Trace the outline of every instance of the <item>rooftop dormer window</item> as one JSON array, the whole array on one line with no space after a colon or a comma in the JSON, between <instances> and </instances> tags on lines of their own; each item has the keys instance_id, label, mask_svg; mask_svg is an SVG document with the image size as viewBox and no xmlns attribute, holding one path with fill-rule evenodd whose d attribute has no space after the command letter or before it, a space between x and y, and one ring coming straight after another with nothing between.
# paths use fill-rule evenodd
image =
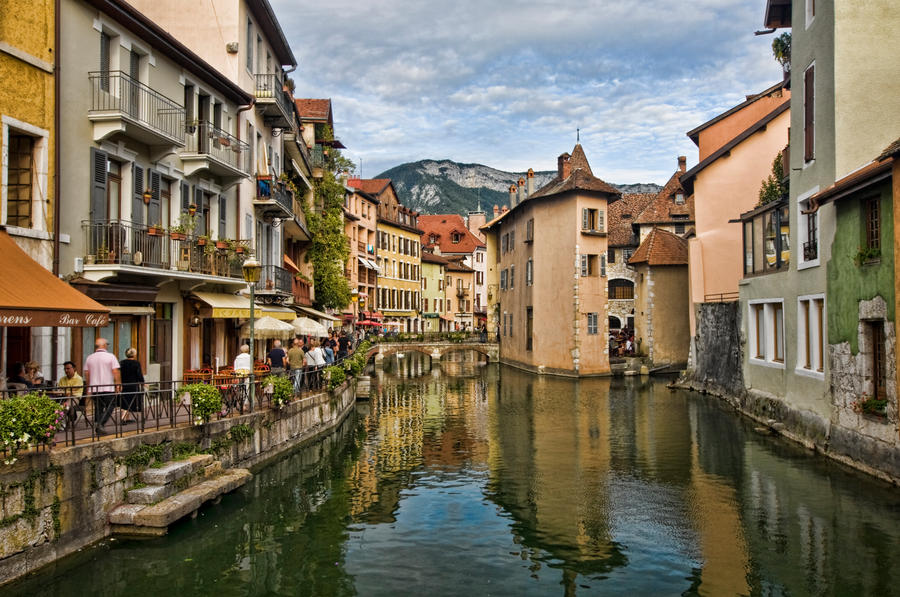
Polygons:
<instances>
[{"instance_id":1,"label":"rooftop dormer window","mask_svg":"<svg viewBox=\"0 0 900 597\"><path fill-rule=\"evenodd\" d=\"M451 240L453 244L457 244L460 242L461 238L461 234L454 231L451 235Z\"/></svg>"},{"instance_id":2,"label":"rooftop dormer window","mask_svg":"<svg viewBox=\"0 0 900 597\"><path fill-rule=\"evenodd\" d=\"M685 204L684 203L684 194L680 192L675 194L675 203L679 205Z\"/></svg>"}]
</instances>

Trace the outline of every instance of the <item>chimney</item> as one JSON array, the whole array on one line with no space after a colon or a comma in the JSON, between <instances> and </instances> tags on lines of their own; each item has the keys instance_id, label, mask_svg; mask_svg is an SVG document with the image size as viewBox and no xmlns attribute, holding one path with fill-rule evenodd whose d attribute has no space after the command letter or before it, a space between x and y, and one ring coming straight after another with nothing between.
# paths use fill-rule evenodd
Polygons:
<instances>
[{"instance_id":1,"label":"chimney","mask_svg":"<svg viewBox=\"0 0 900 597\"><path fill-rule=\"evenodd\" d=\"M499 214L499 207L495 204L493 207L493 217L496 218Z\"/></svg>"},{"instance_id":2,"label":"chimney","mask_svg":"<svg viewBox=\"0 0 900 597\"><path fill-rule=\"evenodd\" d=\"M484 212L478 211L480 212L470 212L468 216L468 229L478 238L483 241L484 239L484 235L480 228L482 226L486 223L486 218Z\"/></svg>"},{"instance_id":3,"label":"chimney","mask_svg":"<svg viewBox=\"0 0 900 597\"><path fill-rule=\"evenodd\" d=\"M534 172L532 168L527 171L526 192L526 196L531 196L534 191L533 187L534 179Z\"/></svg>"},{"instance_id":4,"label":"chimney","mask_svg":"<svg viewBox=\"0 0 900 597\"><path fill-rule=\"evenodd\" d=\"M501 214L509 211L509 209L505 204L501 209Z\"/></svg>"},{"instance_id":5,"label":"chimney","mask_svg":"<svg viewBox=\"0 0 900 597\"><path fill-rule=\"evenodd\" d=\"M678 170L683 173L686 171L686 156L678 156Z\"/></svg>"},{"instance_id":6,"label":"chimney","mask_svg":"<svg viewBox=\"0 0 900 597\"><path fill-rule=\"evenodd\" d=\"M509 197L510 205L514 207L516 203L517 187L515 184L509 186Z\"/></svg>"},{"instance_id":7,"label":"chimney","mask_svg":"<svg viewBox=\"0 0 900 597\"><path fill-rule=\"evenodd\" d=\"M558 158L558 175L561 180L565 180L570 176L571 172L571 165L569 161L570 155L567 153L562 153Z\"/></svg>"},{"instance_id":8,"label":"chimney","mask_svg":"<svg viewBox=\"0 0 900 597\"><path fill-rule=\"evenodd\" d=\"M518 190L517 203L521 203L525 198L525 182L524 178L520 177L517 183L518 187L517 192Z\"/></svg>"}]
</instances>

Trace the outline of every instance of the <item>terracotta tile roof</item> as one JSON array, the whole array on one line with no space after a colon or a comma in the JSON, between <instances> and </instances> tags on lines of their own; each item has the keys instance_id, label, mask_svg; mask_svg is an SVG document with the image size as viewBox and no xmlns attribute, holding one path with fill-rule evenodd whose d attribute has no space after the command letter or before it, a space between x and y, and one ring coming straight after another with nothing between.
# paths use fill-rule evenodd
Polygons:
<instances>
[{"instance_id":1,"label":"terracotta tile roof","mask_svg":"<svg viewBox=\"0 0 900 597\"><path fill-rule=\"evenodd\" d=\"M391 184L391 179L358 179L352 178L348 180L348 186L359 189L364 192L377 197L380 193L384 191L387 186Z\"/></svg>"},{"instance_id":2,"label":"terracotta tile roof","mask_svg":"<svg viewBox=\"0 0 900 597\"><path fill-rule=\"evenodd\" d=\"M569 157L571 172L567 178L563 179L558 175L543 187L530 195L526 200L543 197L574 190L587 190L608 193L618 196L622 193L602 180L594 176L588 162L581 145L577 144Z\"/></svg>"},{"instance_id":3,"label":"terracotta tile roof","mask_svg":"<svg viewBox=\"0 0 900 597\"><path fill-rule=\"evenodd\" d=\"M331 114L331 99L322 99L302 98L300 99L295 99L296 106L301 119L310 120L316 120L329 121Z\"/></svg>"},{"instance_id":4,"label":"terracotta tile roof","mask_svg":"<svg viewBox=\"0 0 900 597\"><path fill-rule=\"evenodd\" d=\"M422 246L427 247L438 246L442 254L471 253L478 248L486 245L467 228L463 219L459 214L439 214L437 215L419 215L418 220L418 227L424 232L421 237ZM460 234L459 242L453 244L452 237L453 232ZM435 243L430 242L432 234L437 237Z\"/></svg>"},{"instance_id":5,"label":"terracotta tile roof","mask_svg":"<svg viewBox=\"0 0 900 597\"><path fill-rule=\"evenodd\" d=\"M892 176L892 159L882 159L870 163L838 180L827 188L813 195L810 199L813 203L821 204L846 197Z\"/></svg>"},{"instance_id":6,"label":"terracotta tile roof","mask_svg":"<svg viewBox=\"0 0 900 597\"><path fill-rule=\"evenodd\" d=\"M632 225L636 219L652 200L656 197L656 193L631 193L623 194L621 199L608 205L608 245L612 247L637 246L636 237L633 231Z\"/></svg>"},{"instance_id":7,"label":"terracotta tile roof","mask_svg":"<svg viewBox=\"0 0 900 597\"><path fill-rule=\"evenodd\" d=\"M648 235L634 253L629 261L630 266L646 262L649 266L667 265L688 265L688 248L687 241L674 234L659 228L654 228Z\"/></svg>"},{"instance_id":8,"label":"terracotta tile roof","mask_svg":"<svg viewBox=\"0 0 900 597\"><path fill-rule=\"evenodd\" d=\"M471 273L475 270L467 266L459 260L448 259L446 267L447 271L469 273Z\"/></svg>"},{"instance_id":9,"label":"terracotta tile roof","mask_svg":"<svg viewBox=\"0 0 900 597\"><path fill-rule=\"evenodd\" d=\"M875 161L880 161L890 157L894 156L900 152L900 139L898 139L891 144L877 157Z\"/></svg>"},{"instance_id":10,"label":"terracotta tile roof","mask_svg":"<svg viewBox=\"0 0 900 597\"><path fill-rule=\"evenodd\" d=\"M682 172L677 170L665 185L640 215L635 222L643 225L650 224L694 223L694 196L687 193L682 186L679 178ZM684 203L680 205L675 203L675 195L680 192L684 197ZM673 218L677 215L682 216L681 218Z\"/></svg>"},{"instance_id":11,"label":"terracotta tile roof","mask_svg":"<svg viewBox=\"0 0 900 597\"><path fill-rule=\"evenodd\" d=\"M450 261L449 259L441 255L437 255L428 251L421 251L421 261L425 263L439 264L446 266Z\"/></svg>"}]
</instances>

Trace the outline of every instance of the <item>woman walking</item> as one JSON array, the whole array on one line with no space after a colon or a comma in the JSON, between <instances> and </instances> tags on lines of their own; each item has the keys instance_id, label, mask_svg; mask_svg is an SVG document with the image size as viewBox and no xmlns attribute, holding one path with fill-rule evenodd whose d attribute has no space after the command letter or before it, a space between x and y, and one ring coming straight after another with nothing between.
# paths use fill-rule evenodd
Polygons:
<instances>
[{"instance_id":1,"label":"woman walking","mask_svg":"<svg viewBox=\"0 0 900 597\"><path fill-rule=\"evenodd\" d=\"M129 348L125 352L126 358L120 361L120 368L122 387L122 393L120 397L121 424L125 425L137 421L137 413L142 413L143 401L144 379L140 364L137 358L137 349ZM129 411L131 415L131 421L126 421Z\"/></svg>"}]
</instances>

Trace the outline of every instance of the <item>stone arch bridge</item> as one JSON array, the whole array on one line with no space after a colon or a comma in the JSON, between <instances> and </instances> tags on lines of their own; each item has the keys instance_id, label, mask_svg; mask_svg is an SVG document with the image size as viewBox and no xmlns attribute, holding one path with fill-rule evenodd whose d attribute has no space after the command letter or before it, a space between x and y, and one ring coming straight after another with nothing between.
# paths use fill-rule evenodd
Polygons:
<instances>
[{"instance_id":1,"label":"stone arch bridge","mask_svg":"<svg viewBox=\"0 0 900 597\"><path fill-rule=\"evenodd\" d=\"M498 343L454 342L418 342L413 341L409 342L385 342L374 345L368 352L369 358L374 358L376 364L381 363L385 357L401 352L418 351L434 359L441 359L444 355L454 351L473 350L485 356L488 362L499 362L499 347Z\"/></svg>"}]
</instances>

